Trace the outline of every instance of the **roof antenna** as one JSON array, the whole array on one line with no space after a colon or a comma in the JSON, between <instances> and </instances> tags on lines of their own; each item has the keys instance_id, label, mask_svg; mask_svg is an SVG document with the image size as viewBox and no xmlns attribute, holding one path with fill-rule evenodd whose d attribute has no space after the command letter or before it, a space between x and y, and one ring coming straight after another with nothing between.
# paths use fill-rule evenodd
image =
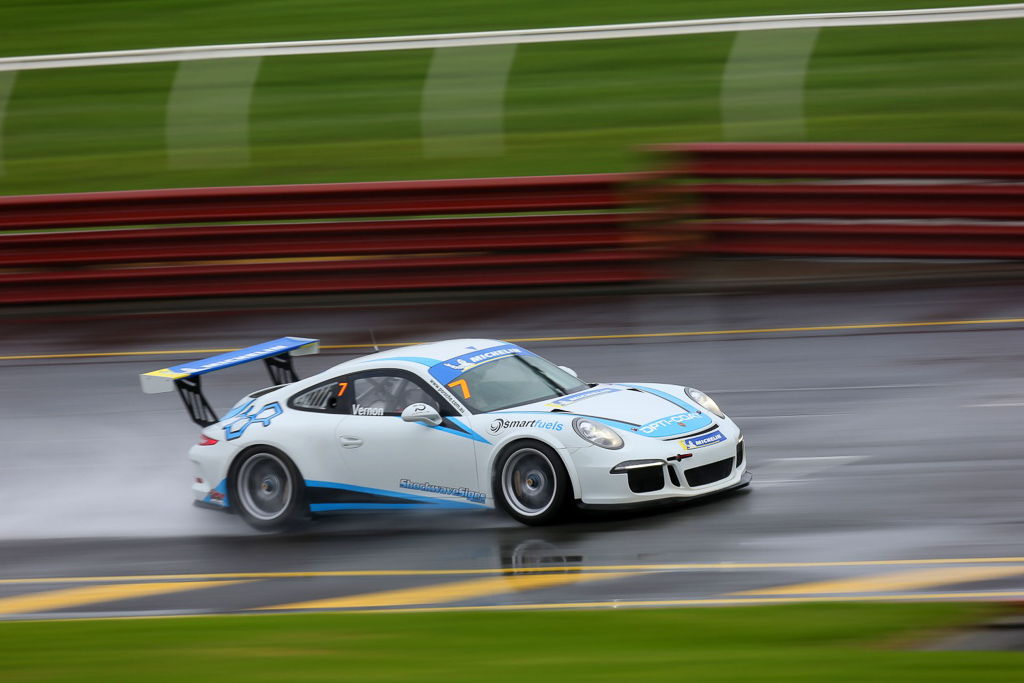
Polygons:
<instances>
[{"instance_id":1,"label":"roof antenna","mask_svg":"<svg viewBox=\"0 0 1024 683\"><path fill-rule=\"evenodd\" d=\"M369 330L371 341L373 345L374 349L375 352L379 352L380 350L375 338L372 328L369 328Z\"/></svg>"}]
</instances>

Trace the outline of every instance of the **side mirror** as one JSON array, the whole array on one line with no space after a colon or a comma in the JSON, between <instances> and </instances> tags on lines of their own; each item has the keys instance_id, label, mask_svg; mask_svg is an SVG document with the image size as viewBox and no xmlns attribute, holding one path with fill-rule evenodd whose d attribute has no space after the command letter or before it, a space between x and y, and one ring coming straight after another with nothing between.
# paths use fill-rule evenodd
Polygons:
<instances>
[{"instance_id":1,"label":"side mirror","mask_svg":"<svg viewBox=\"0 0 1024 683\"><path fill-rule=\"evenodd\" d=\"M401 420L408 422L419 422L429 426L436 426L441 424L443 420L437 410L433 407L423 403L418 403L407 406L401 413Z\"/></svg>"},{"instance_id":2,"label":"side mirror","mask_svg":"<svg viewBox=\"0 0 1024 683\"><path fill-rule=\"evenodd\" d=\"M577 378L579 377L577 373L577 372L570 368L565 366L558 366L560 369Z\"/></svg>"}]
</instances>

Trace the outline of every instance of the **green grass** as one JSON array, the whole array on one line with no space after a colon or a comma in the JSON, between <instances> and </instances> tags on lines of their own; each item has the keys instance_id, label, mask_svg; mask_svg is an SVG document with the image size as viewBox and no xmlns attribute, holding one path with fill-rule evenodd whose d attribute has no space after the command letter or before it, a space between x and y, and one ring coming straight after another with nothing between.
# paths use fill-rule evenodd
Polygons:
<instances>
[{"instance_id":1,"label":"green grass","mask_svg":"<svg viewBox=\"0 0 1024 683\"><path fill-rule=\"evenodd\" d=\"M23 72L17 75L0 129L0 194L195 186L617 171L644 168L649 162L636 148L647 143L722 140L721 83L735 34L518 46L504 100L504 151L478 155L471 140L455 140L449 156L425 156L421 125L422 96L432 53L424 51L267 58L261 63L249 110L249 163L231 168L200 162L189 168L171 169L165 147L165 123L176 64L165 64ZM25 0L0 7L0 50L16 54L243 41L301 39L810 11L840 11L962 3L908 2L790 2L638 0L634 3L445 1L346 2L311 0L212 3L195 0L65 2ZM803 95L806 139L869 141L1020 141L1024 136L1024 21L821 30L810 61ZM746 129L752 139L801 139L799 122L775 118L767 104L762 117ZM197 138L208 160L237 151ZM773 76L771 63L765 63L765 81Z\"/></svg>"},{"instance_id":2,"label":"green grass","mask_svg":"<svg viewBox=\"0 0 1024 683\"><path fill-rule=\"evenodd\" d=\"M332 614L93 621L0 623L0 678L6 682L46 680L161 681L200 680L289 681L336 680L369 681L607 681L654 680L818 682L867 681L1006 681L1019 676L1024 660L1018 652L925 652L909 649L951 627L971 623L993 612L992 607L948 604L835 604L714 609L529 613L512 612L387 614Z\"/></svg>"}]
</instances>

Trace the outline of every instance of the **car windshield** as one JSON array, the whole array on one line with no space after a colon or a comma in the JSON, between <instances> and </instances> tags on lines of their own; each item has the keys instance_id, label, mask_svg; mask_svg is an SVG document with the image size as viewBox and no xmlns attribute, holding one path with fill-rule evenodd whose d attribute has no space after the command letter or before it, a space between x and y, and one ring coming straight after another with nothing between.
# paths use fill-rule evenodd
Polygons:
<instances>
[{"instance_id":1,"label":"car windshield","mask_svg":"<svg viewBox=\"0 0 1024 683\"><path fill-rule=\"evenodd\" d=\"M465 380L466 391L457 391L456 395L470 408L477 412L487 412L566 395L587 389L588 385L551 363L536 355L509 355L498 360L482 364L459 375L459 380Z\"/></svg>"}]
</instances>

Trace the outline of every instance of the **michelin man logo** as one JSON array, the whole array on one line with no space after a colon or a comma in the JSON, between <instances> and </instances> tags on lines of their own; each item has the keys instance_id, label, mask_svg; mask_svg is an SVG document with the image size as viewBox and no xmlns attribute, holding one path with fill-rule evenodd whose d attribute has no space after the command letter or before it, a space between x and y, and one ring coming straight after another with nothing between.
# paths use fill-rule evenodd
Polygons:
<instances>
[{"instance_id":1,"label":"michelin man logo","mask_svg":"<svg viewBox=\"0 0 1024 683\"><path fill-rule=\"evenodd\" d=\"M258 423L268 428L272 420L284 412L277 402L271 403L256 411L252 402L251 402L238 411L234 411L230 416L234 418L224 426L225 440L231 440L241 437L247 428L254 423Z\"/></svg>"}]
</instances>

